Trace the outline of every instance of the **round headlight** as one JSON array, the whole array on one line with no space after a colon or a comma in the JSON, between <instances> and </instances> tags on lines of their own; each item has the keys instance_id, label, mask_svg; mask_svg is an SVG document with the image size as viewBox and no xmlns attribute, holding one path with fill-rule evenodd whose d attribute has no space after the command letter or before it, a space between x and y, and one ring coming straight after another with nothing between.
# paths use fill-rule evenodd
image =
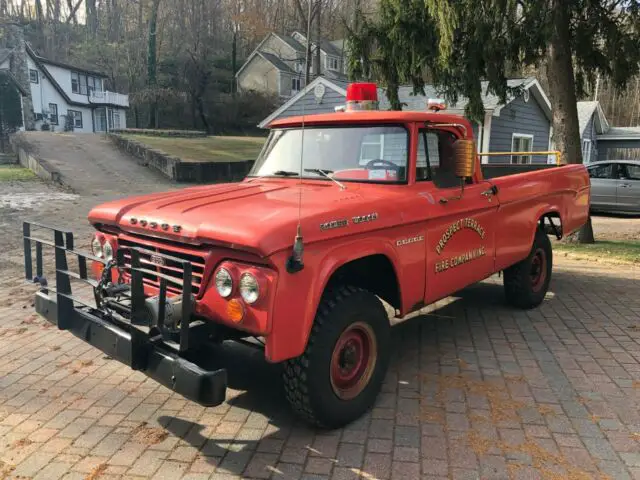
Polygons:
<instances>
[{"instance_id":1,"label":"round headlight","mask_svg":"<svg viewBox=\"0 0 640 480\"><path fill-rule=\"evenodd\" d=\"M101 243L98 237L96 237L98 236L94 237L91 244L92 252L94 256L99 258L103 258L104 254L103 248Z\"/></svg>"},{"instance_id":2,"label":"round headlight","mask_svg":"<svg viewBox=\"0 0 640 480\"><path fill-rule=\"evenodd\" d=\"M114 252L112 244L107 240L104 244L103 247L104 257L106 261L110 261L112 260L114 256Z\"/></svg>"},{"instance_id":3,"label":"round headlight","mask_svg":"<svg viewBox=\"0 0 640 480\"><path fill-rule=\"evenodd\" d=\"M224 268L219 268L215 275L215 282L216 288L219 294L224 298L225 298L231 295L233 288L233 281L230 273Z\"/></svg>"},{"instance_id":4,"label":"round headlight","mask_svg":"<svg viewBox=\"0 0 640 480\"><path fill-rule=\"evenodd\" d=\"M239 286L239 290L242 297L248 304L252 304L258 300L260 294L258 281L256 279L252 274L248 273L244 273L240 279Z\"/></svg>"}]
</instances>

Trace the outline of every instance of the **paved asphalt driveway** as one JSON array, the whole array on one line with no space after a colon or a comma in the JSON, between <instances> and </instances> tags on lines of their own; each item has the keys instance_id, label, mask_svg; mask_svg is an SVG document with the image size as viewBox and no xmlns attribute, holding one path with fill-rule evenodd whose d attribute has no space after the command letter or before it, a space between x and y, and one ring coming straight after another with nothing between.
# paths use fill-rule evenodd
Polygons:
<instances>
[{"instance_id":1,"label":"paved asphalt driveway","mask_svg":"<svg viewBox=\"0 0 640 480\"><path fill-rule=\"evenodd\" d=\"M505 307L499 278L492 278L438 304L393 331L393 362L375 409L359 421L340 431L321 431L307 428L290 415L280 387L279 366L266 364L260 355L243 347L228 346L215 353L230 370L231 387L226 404L208 410L190 402L125 367L67 333L59 332L32 313L32 286L22 284L19 220L24 217L58 221L88 235L90 230L84 219L89 206L111 195L133 194L135 183L110 194L114 185L96 186L98 197L82 191L77 196L37 182L1 185L0 200L0 300L0 478L74 479L167 478L381 479L454 478L482 479L640 478L640 269L558 260L548 297L540 308L526 313Z\"/></svg>"}]
</instances>

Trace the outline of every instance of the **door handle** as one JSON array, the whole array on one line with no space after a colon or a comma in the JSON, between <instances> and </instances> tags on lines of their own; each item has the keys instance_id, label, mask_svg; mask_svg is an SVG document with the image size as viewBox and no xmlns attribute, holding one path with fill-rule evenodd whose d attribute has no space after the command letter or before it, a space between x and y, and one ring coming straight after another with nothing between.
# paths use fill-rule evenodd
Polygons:
<instances>
[{"instance_id":1,"label":"door handle","mask_svg":"<svg viewBox=\"0 0 640 480\"><path fill-rule=\"evenodd\" d=\"M496 186L494 184L491 188L482 192L481 191L481 195L486 196L484 197L490 198L498 193L498 190Z\"/></svg>"},{"instance_id":2,"label":"door handle","mask_svg":"<svg viewBox=\"0 0 640 480\"><path fill-rule=\"evenodd\" d=\"M627 188L631 187L631 184L620 184L619 187L623 188Z\"/></svg>"}]
</instances>

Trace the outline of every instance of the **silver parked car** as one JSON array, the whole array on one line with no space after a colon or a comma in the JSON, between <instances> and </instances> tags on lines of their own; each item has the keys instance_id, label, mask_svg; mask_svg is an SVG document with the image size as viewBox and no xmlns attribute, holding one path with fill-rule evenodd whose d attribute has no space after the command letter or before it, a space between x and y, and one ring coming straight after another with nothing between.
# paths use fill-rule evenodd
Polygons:
<instances>
[{"instance_id":1,"label":"silver parked car","mask_svg":"<svg viewBox=\"0 0 640 480\"><path fill-rule=\"evenodd\" d=\"M635 213L640 214L640 160L610 160L590 163L587 167L590 176L591 186L591 211L617 213Z\"/></svg>"}]
</instances>

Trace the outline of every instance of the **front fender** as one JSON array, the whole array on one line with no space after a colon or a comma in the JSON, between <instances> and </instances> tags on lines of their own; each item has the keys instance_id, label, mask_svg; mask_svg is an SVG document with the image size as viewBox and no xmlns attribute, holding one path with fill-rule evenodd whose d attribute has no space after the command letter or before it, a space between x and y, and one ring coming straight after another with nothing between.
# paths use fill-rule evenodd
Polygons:
<instances>
[{"instance_id":1,"label":"front fender","mask_svg":"<svg viewBox=\"0 0 640 480\"><path fill-rule=\"evenodd\" d=\"M331 277L337 269L349 262L371 255L385 255L390 260L398 279L400 279L397 253L388 238L370 236L365 239L354 239L350 241L341 240L334 245L324 242L306 247L304 255L304 270L290 275L284 267L290 251L278 252L272 259L274 264L279 266L280 272L277 291L274 303L271 335L267 336L265 355L270 362L278 362L301 355L305 349L321 297ZM402 290L399 296L402 300Z\"/></svg>"}]
</instances>

